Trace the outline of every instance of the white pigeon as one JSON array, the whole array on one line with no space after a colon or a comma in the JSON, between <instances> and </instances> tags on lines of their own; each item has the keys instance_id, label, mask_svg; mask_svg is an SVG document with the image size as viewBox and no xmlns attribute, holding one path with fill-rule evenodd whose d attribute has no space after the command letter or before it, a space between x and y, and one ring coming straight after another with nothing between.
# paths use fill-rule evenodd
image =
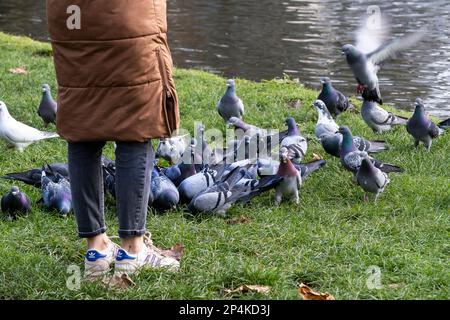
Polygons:
<instances>
[{"instance_id":1,"label":"white pigeon","mask_svg":"<svg viewBox=\"0 0 450 320\"><path fill-rule=\"evenodd\" d=\"M20 122L15 119L10 115L6 106L4 102L0 101L0 138L4 139L7 143L14 147L18 151L22 152L26 147L35 142L46 139L59 137L58 133L48 132L44 132Z\"/></svg>"}]
</instances>

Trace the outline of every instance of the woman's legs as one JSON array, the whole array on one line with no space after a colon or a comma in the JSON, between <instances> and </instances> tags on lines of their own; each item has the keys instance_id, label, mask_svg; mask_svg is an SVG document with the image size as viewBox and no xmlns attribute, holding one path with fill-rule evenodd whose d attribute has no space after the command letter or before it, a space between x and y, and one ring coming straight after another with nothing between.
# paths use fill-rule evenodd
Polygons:
<instances>
[{"instance_id":1,"label":"woman's legs","mask_svg":"<svg viewBox=\"0 0 450 320\"><path fill-rule=\"evenodd\" d=\"M109 240L105 233L106 227L104 217L104 194L102 173L101 166L101 159L102 149L106 143L102 142L81 142L79 143L69 143L68 149L69 167L69 171L74 210L77 222L80 237L87 239L88 249L105 250L109 244Z\"/></svg>"},{"instance_id":2,"label":"woman's legs","mask_svg":"<svg viewBox=\"0 0 450 320\"><path fill-rule=\"evenodd\" d=\"M154 152L151 141L142 143L138 142L117 142L116 155L116 194L119 223L119 235L122 239L122 247L132 254L141 252L143 248L143 241L146 230L146 222L149 198L151 190L151 173L153 168Z\"/></svg>"}]
</instances>

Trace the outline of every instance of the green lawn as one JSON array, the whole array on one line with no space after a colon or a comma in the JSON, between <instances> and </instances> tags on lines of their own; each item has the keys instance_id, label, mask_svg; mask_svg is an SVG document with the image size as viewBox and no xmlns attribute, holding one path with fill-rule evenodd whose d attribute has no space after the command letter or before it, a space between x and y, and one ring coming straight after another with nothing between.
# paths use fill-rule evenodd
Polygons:
<instances>
[{"instance_id":1,"label":"green lawn","mask_svg":"<svg viewBox=\"0 0 450 320\"><path fill-rule=\"evenodd\" d=\"M269 296L253 293L232 297L251 299L298 299L297 287L302 281L319 291L331 293L337 299L450 299L449 245L450 162L449 157L450 133L436 140L429 154L422 148L415 150L405 128L399 127L392 132L377 136L364 123L357 112L340 116L338 123L350 125L354 133L370 138L388 140L392 149L376 157L405 167L405 174L391 175L392 181L377 203L362 203L363 191L351 182L351 174L343 170L338 160L325 156L318 142L311 141L307 158L311 160L313 152L323 154L328 162L327 166L307 180L302 189L300 207L288 202L275 208L272 192L254 199L250 206L233 206L226 218L211 216L194 217L186 214L181 209L161 215L149 214L148 225L157 246L167 247L180 242L186 247L181 272L175 275L148 270L133 278L137 286L127 291L108 290L99 284L82 283L80 290L72 291L66 288L67 267L74 264L81 267L86 245L77 238L75 221L73 215L65 219L45 210L36 202L39 198L39 190L23 185L18 185L34 200L33 210L29 217L14 221L0 220L0 299L206 299L229 298L224 291L246 284L271 286ZM36 112L40 97L40 84L47 82L55 89L55 78L49 45L0 33L0 100L5 102L16 119L42 129L43 125ZM313 136L316 116L311 104L318 93L288 80L275 80L258 83L237 79L238 92L246 106L246 121L263 127L284 129L284 120L289 114L295 118L304 134ZM182 126L193 132L194 120L202 120L207 128L215 127L226 129L214 106L224 90L224 79L204 72L176 69L175 76L181 103ZM0 141L0 175L57 161L66 161L66 144L61 138L32 145L22 154L7 148L4 142ZM366 284L368 278L367 269L371 266L379 266L383 289L370 290ZM118 230L113 199L107 198L107 220L111 236ZM226 220L242 216L250 217L250 223L231 225ZM8 70L25 65L30 74L14 75ZM2 194L9 190L11 182L0 179L0 190ZM296 109L289 105L298 98L303 106ZM112 156L112 145L107 145L106 154Z\"/></svg>"}]
</instances>

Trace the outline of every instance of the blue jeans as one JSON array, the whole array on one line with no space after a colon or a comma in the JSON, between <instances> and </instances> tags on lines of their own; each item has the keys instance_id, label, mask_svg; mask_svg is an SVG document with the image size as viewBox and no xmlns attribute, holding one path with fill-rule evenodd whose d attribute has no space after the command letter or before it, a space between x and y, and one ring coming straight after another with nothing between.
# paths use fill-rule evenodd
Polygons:
<instances>
[{"instance_id":1,"label":"blue jeans","mask_svg":"<svg viewBox=\"0 0 450 320\"><path fill-rule=\"evenodd\" d=\"M151 141L142 143L138 142L117 142L116 157L116 198L119 223L119 234L120 238L126 238L145 235L147 211L150 193L151 173L153 168L154 152ZM104 190L101 163L102 150L106 142L78 142L68 144L69 172L74 210L78 227L79 237L88 238L107 232L104 216Z\"/></svg>"}]
</instances>

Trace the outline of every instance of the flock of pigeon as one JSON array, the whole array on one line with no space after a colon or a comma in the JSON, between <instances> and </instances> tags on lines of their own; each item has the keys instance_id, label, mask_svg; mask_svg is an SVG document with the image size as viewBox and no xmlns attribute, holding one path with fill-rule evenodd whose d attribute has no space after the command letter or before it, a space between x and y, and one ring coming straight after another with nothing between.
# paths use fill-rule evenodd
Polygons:
<instances>
[{"instance_id":1,"label":"flock of pigeon","mask_svg":"<svg viewBox=\"0 0 450 320\"><path fill-rule=\"evenodd\" d=\"M263 129L244 122L244 104L237 95L234 80L228 80L226 92L217 105L217 111L229 127L234 127L236 139L227 143L226 147L212 148L205 139L205 126L199 125L194 139L187 136L177 136L160 141L156 154L155 166L152 172L150 205L158 211L168 210L182 203L191 213L212 213L223 214L235 203L248 203L253 198L271 189L275 189L275 203L280 204L283 199L292 199L299 205L299 188L308 176L326 164L323 159L315 159L308 163L301 163L308 149L308 140L301 135L295 120L290 117L286 120L287 131L280 132ZM385 141L372 141L353 135L347 126L340 126L334 121L341 113L354 108L347 97L333 87L330 78L322 78L322 91L313 105L318 115L315 133L325 152L340 159L343 168L353 173L354 180L364 191L366 201L369 194L374 194L375 201L389 182L388 173L404 171L398 166L380 161L370 155L389 149ZM421 141L429 152L433 140L450 127L450 118L437 125L429 119L422 100L418 98L415 103L415 110L410 120L396 115L383 109L377 74L381 62L410 46L413 41L409 38L386 43L367 55L353 45L346 45L341 49L358 83L357 92L362 94L364 100L361 110L362 119L376 133L387 132L397 125L406 126L407 132L414 138L416 148ZM4 178L23 182L40 189L42 196L41 202L47 207L67 216L72 209L68 164L55 163L23 172L6 174ZM40 131L15 120L9 113L5 104L0 101L0 137L17 150L21 151L34 142L59 136L54 133ZM15 186L1 198L1 209L12 218L30 212L31 204L29 198ZM43 96L38 112L47 127L49 123L55 123L57 106L51 95L49 85L43 85ZM115 165L113 160L102 156L102 165L105 190L115 198ZM158 165L160 159L168 160L172 166L164 167Z\"/></svg>"}]
</instances>

